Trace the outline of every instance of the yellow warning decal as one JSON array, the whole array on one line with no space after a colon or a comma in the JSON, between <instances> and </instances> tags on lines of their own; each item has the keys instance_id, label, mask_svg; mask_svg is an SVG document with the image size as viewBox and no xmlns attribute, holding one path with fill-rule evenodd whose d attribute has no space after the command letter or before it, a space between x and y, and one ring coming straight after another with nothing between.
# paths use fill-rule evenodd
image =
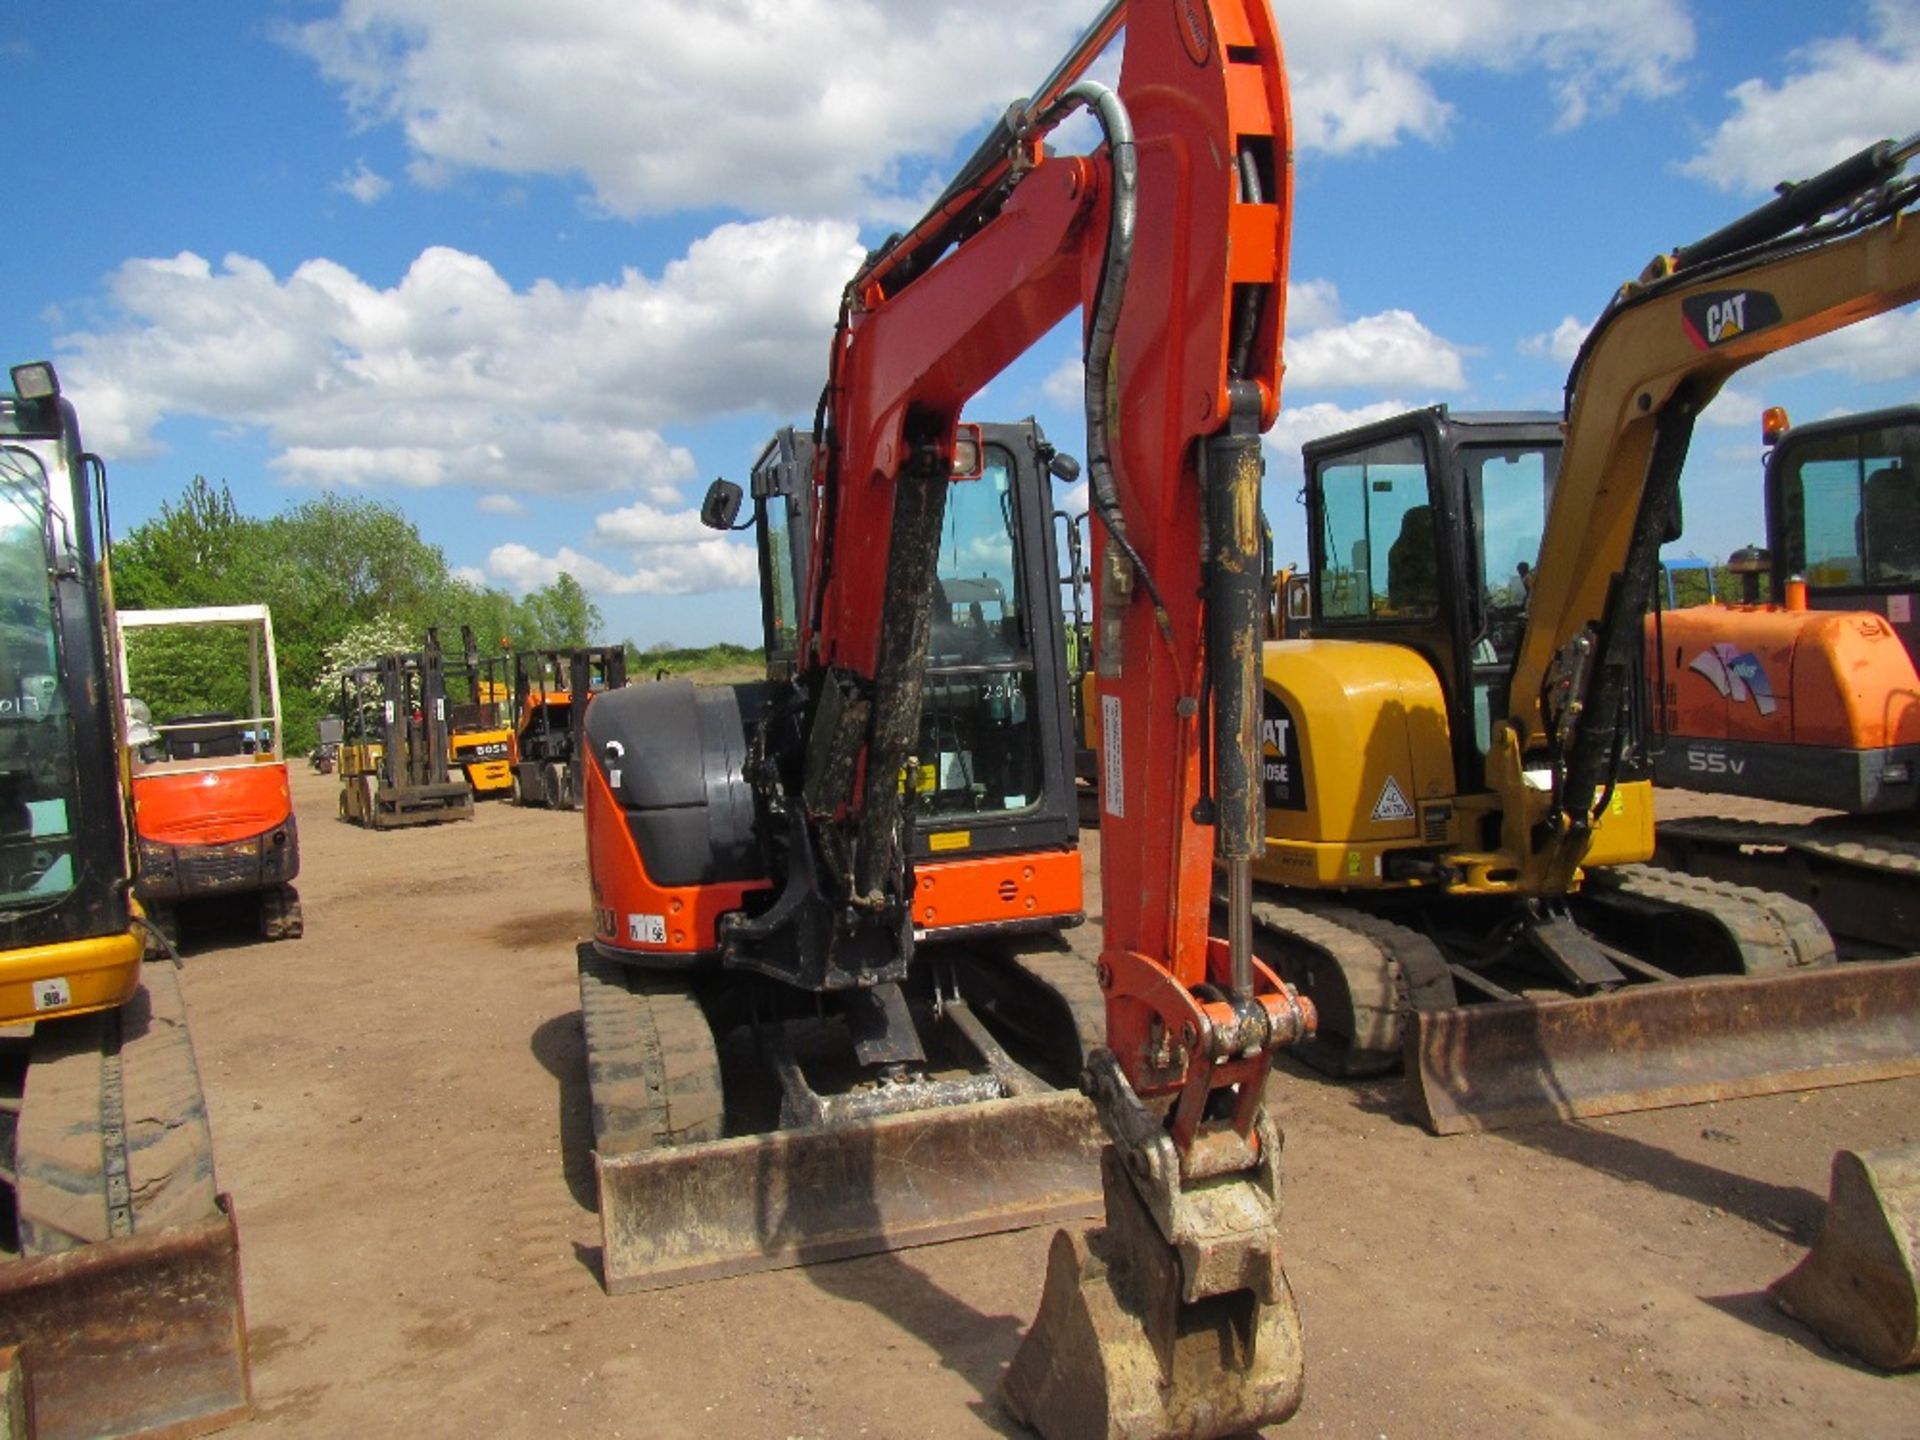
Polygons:
<instances>
[{"instance_id":1,"label":"yellow warning decal","mask_svg":"<svg viewBox=\"0 0 1920 1440\"><path fill-rule=\"evenodd\" d=\"M928 849L935 853L944 853L969 849L971 845L971 833L967 831L954 831L930 834L928 838Z\"/></svg>"}]
</instances>

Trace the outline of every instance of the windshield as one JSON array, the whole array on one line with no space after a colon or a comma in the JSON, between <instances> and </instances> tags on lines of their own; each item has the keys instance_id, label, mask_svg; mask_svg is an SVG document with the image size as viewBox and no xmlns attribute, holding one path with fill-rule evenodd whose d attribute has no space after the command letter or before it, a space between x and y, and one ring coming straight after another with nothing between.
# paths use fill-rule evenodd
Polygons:
<instances>
[{"instance_id":1,"label":"windshield","mask_svg":"<svg viewBox=\"0 0 1920 1440\"><path fill-rule=\"evenodd\" d=\"M57 614L49 562L52 530L48 465L34 450L17 443L0 444L0 907L57 900L75 887L74 824L77 817L77 766L62 688Z\"/></svg>"},{"instance_id":2,"label":"windshield","mask_svg":"<svg viewBox=\"0 0 1920 1440\"><path fill-rule=\"evenodd\" d=\"M919 813L925 816L950 817L1025 809L1040 802L1043 781L1032 649L1022 574L1024 562L1011 456L1001 447L989 446L982 477L950 484L941 538L929 637L929 670L922 711Z\"/></svg>"},{"instance_id":3,"label":"windshield","mask_svg":"<svg viewBox=\"0 0 1920 1440\"><path fill-rule=\"evenodd\" d=\"M1803 575L1812 588L1895 586L1909 588L1920 582L1920 494L1915 485L1916 463L1920 463L1920 427L1906 424L1810 438L1793 448L1781 486L1783 563L1788 573Z\"/></svg>"},{"instance_id":4,"label":"windshield","mask_svg":"<svg viewBox=\"0 0 1920 1440\"><path fill-rule=\"evenodd\" d=\"M1329 618L1431 618L1438 608L1438 550L1423 447L1416 437L1399 437L1323 462L1317 468L1321 506L1320 614Z\"/></svg>"}]
</instances>

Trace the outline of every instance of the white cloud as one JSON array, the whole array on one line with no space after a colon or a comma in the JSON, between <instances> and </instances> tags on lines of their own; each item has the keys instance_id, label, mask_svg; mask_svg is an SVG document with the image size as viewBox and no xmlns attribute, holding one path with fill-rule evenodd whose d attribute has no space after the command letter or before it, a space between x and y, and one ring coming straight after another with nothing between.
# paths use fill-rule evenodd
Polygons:
<instances>
[{"instance_id":1,"label":"white cloud","mask_svg":"<svg viewBox=\"0 0 1920 1440\"><path fill-rule=\"evenodd\" d=\"M975 131L1049 71L1085 22L1081 7L984 0L958 7L938 0L557 0L533 7L513 0L340 0L331 16L288 32L363 122L399 125L411 150L410 177L435 187L466 171L579 177L599 207L624 217L719 205L746 213L910 218L945 178L958 137ZM1343 153L1443 137L1454 111L1434 87L1447 71L1537 72L1546 78L1563 128L1630 98L1669 94L1695 40L1683 0L1364 0L1339 6L1281 0L1278 20L1288 56L1297 147ZM990 68L959 62L981 54L981 37L992 36Z\"/></svg>"},{"instance_id":2,"label":"white cloud","mask_svg":"<svg viewBox=\"0 0 1920 1440\"><path fill-rule=\"evenodd\" d=\"M1339 153L1394 144L1404 135L1431 140L1445 132L1453 110L1434 93L1431 76L1448 70L1539 71L1546 76L1556 104L1556 126L1567 129L1630 98L1660 97L1678 88L1677 69L1693 52L1694 32L1683 0L1447 0L1372 0L1332 7L1306 0L1279 0L1276 8L1293 78L1293 109L1300 145Z\"/></svg>"},{"instance_id":3,"label":"white cloud","mask_svg":"<svg viewBox=\"0 0 1920 1440\"><path fill-rule=\"evenodd\" d=\"M1376 393L1387 388L1442 390L1465 389L1464 351L1433 333L1409 311L1395 308L1352 320L1342 320L1338 292L1330 281L1312 281L1290 290L1285 383L1289 391L1363 388Z\"/></svg>"},{"instance_id":4,"label":"white cloud","mask_svg":"<svg viewBox=\"0 0 1920 1440\"><path fill-rule=\"evenodd\" d=\"M1346 407L1324 401L1301 406L1283 406L1274 426L1263 438L1267 452L1269 482L1282 481L1297 487L1301 473L1301 447L1309 441L1403 413L1421 402L1387 399L1356 407Z\"/></svg>"},{"instance_id":5,"label":"white cloud","mask_svg":"<svg viewBox=\"0 0 1920 1440\"><path fill-rule=\"evenodd\" d=\"M335 189L343 193L363 205L374 205L391 190L391 182L361 162L356 169L336 182Z\"/></svg>"},{"instance_id":6,"label":"white cloud","mask_svg":"<svg viewBox=\"0 0 1920 1440\"><path fill-rule=\"evenodd\" d=\"M775 219L715 228L652 278L630 269L615 282L572 288L541 280L517 291L481 258L445 247L427 248L392 287L380 288L330 260L308 260L283 279L249 256L229 255L217 267L198 255L126 261L110 279L116 323L58 339L62 368L87 411L92 442L105 452L136 459L159 451L153 430L166 415L190 415L266 432L274 470L288 481L321 485L470 486L493 493L581 494L628 490L669 505L695 470L690 453L664 439L658 428L755 408L798 413L815 400L841 287L863 253L851 224Z\"/></svg>"},{"instance_id":7,"label":"white cloud","mask_svg":"<svg viewBox=\"0 0 1920 1440\"><path fill-rule=\"evenodd\" d=\"M898 197L920 184L907 161L945 156L957 136L1001 112L1025 77L1040 78L1073 39L1083 18L1070 7L1036 7L1017 0L980 0L959 8L933 0L651 0L558 0L532 7L515 0L343 0L334 16L299 28L294 38L363 119L399 123L414 154L413 178L429 185L469 169L584 176L600 206L627 216L725 204L753 213L869 213L876 200ZM981 37L992 36L994 82L970 64L955 74L956 57L979 56Z\"/></svg>"},{"instance_id":8,"label":"white cloud","mask_svg":"<svg viewBox=\"0 0 1920 1440\"><path fill-rule=\"evenodd\" d=\"M1550 331L1524 339L1517 345L1521 353L1531 356L1551 359L1570 366L1577 357L1579 350L1591 328L1592 322L1583 321L1570 315L1565 317Z\"/></svg>"},{"instance_id":9,"label":"white cloud","mask_svg":"<svg viewBox=\"0 0 1920 1440\"><path fill-rule=\"evenodd\" d=\"M758 583L757 558L753 547L705 534L711 537L695 543L636 545L624 566L610 564L564 545L550 557L517 542L496 546L488 553L484 568L489 581L524 593L551 583L562 571L571 575L588 591L598 594L680 595L749 587Z\"/></svg>"},{"instance_id":10,"label":"white cloud","mask_svg":"<svg viewBox=\"0 0 1920 1440\"><path fill-rule=\"evenodd\" d=\"M1845 328L1764 359L1743 374L1743 383L1750 389L1761 389L1767 382L1824 371L1835 372L1857 382L1901 381L1920 376L1920 307L1910 306Z\"/></svg>"},{"instance_id":11,"label":"white cloud","mask_svg":"<svg viewBox=\"0 0 1920 1440\"><path fill-rule=\"evenodd\" d=\"M502 493L482 495L476 502L476 509L482 514L511 517L523 516L528 513L528 506L513 495Z\"/></svg>"},{"instance_id":12,"label":"white cloud","mask_svg":"<svg viewBox=\"0 0 1920 1440\"><path fill-rule=\"evenodd\" d=\"M1776 85L1758 77L1744 81L1729 92L1735 111L1681 170L1721 189L1761 192L1783 181L1805 178L1881 139L1905 137L1915 127L1915 96L1920 93L1920 4L1914 0L1877 0L1869 6L1872 36L1834 36L1813 42L1795 54L1795 70Z\"/></svg>"}]
</instances>

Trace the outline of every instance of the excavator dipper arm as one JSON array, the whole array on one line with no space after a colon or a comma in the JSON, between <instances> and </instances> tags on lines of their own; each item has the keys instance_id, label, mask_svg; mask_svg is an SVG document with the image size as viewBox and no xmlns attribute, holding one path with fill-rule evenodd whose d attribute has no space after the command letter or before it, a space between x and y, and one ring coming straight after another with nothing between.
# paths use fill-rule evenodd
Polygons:
<instances>
[{"instance_id":1,"label":"excavator dipper arm","mask_svg":"<svg viewBox=\"0 0 1920 1440\"><path fill-rule=\"evenodd\" d=\"M1284 1419L1299 1402L1298 1326L1277 1256L1279 1135L1261 1106L1271 1050L1311 1031L1312 1011L1251 955L1249 864L1263 843L1257 772L1263 573L1259 437L1277 413L1291 189L1287 99L1279 40L1265 0L1113 0L1034 98L1011 109L924 220L873 255L846 291L817 432L808 586L795 687L747 760L764 807L785 820L775 903L722 932L731 963L773 968L787 955L809 982L826 988L885 987L911 957L908 754L917 732L941 521L967 400L1077 307L1083 314L1091 504L1098 517L1097 670L1104 747L1102 876L1105 934L1099 969L1110 1032L1087 1077L1112 1141L1104 1162L1108 1225L1090 1242L1056 1240L1091 1263L1060 1266L1008 1383L1009 1403L1045 1434L1218 1435ZM1079 107L1092 112L1106 143L1087 156L1050 155L1042 137ZM1118 94L1081 78L1095 55L1125 27ZM1215 861L1227 877L1227 938L1209 939Z\"/></svg>"}]
</instances>

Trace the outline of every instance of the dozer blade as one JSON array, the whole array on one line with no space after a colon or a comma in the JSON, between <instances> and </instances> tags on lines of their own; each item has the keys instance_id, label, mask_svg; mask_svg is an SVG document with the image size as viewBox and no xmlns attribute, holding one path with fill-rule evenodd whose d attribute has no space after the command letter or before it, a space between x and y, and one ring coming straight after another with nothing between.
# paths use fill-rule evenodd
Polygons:
<instances>
[{"instance_id":1,"label":"dozer blade","mask_svg":"<svg viewBox=\"0 0 1920 1440\"><path fill-rule=\"evenodd\" d=\"M1920 958L1892 962L1864 962L1786 974L1646 984L1587 998L1492 1003L1416 1013L1406 1044L1409 1103L1416 1120L1437 1135L1887 1079L1920 1072Z\"/></svg>"},{"instance_id":2,"label":"dozer blade","mask_svg":"<svg viewBox=\"0 0 1920 1440\"><path fill-rule=\"evenodd\" d=\"M1093 1214L1098 1205L1096 1158L1103 1138L1091 1104L1075 1092L1061 1092L916 1111L822 1129L792 1131L597 1157L605 1285L610 1294L642 1291L1051 1223Z\"/></svg>"},{"instance_id":3,"label":"dozer blade","mask_svg":"<svg viewBox=\"0 0 1920 1440\"><path fill-rule=\"evenodd\" d=\"M1806 1258L1769 1288L1775 1302L1830 1343L1886 1370L1920 1366L1920 1289L1916 1283L1916 1266L1920 1259L1920 1144L1869 1152L1837 1151L1832 1162L1830 1198L1820 1233Z\"/></svg>"},{"instance_id":4,"label":"dozer blade","mask_svg":"<svg viewBox=\"0 0 1920 1440\"><path fill-rule=\"evenodd\" d=\"M30 1403L28 1433L38 1440L82 1440L86 1437L187 1436L203 1434L239 1421L251 1413L237 1231L226 1201L214 1218L0 1265L0 1351L16 1345Z\"/></svg>"},{"instance_id":5,"label":"dozer blade","mask_svg":"<svg viewBox=\"0 0 1920 1440\"><path fill-rule=\"evenodd\" d=\"M1003 1382L1002 1395L1015 1418L1049 1440L1218 1440L1282 1422L1297 1410L1303 1393L1304 1367L1298 1310L1278 1258L1269 1210L1246 1213L1231 1190L1219 1195L1228 1205L1213 1217L1216 1234L1226 1246L1264 1228L1268 1234L1256 1281L1247 1288L1191 1301L1182 1300L1181 1259L1160 1234L1111 1147L1102 1156L1107 1225L1088 1236L1059 1230L1052 1241L1040 1309Z\"/></svg>"}]
</instances>

